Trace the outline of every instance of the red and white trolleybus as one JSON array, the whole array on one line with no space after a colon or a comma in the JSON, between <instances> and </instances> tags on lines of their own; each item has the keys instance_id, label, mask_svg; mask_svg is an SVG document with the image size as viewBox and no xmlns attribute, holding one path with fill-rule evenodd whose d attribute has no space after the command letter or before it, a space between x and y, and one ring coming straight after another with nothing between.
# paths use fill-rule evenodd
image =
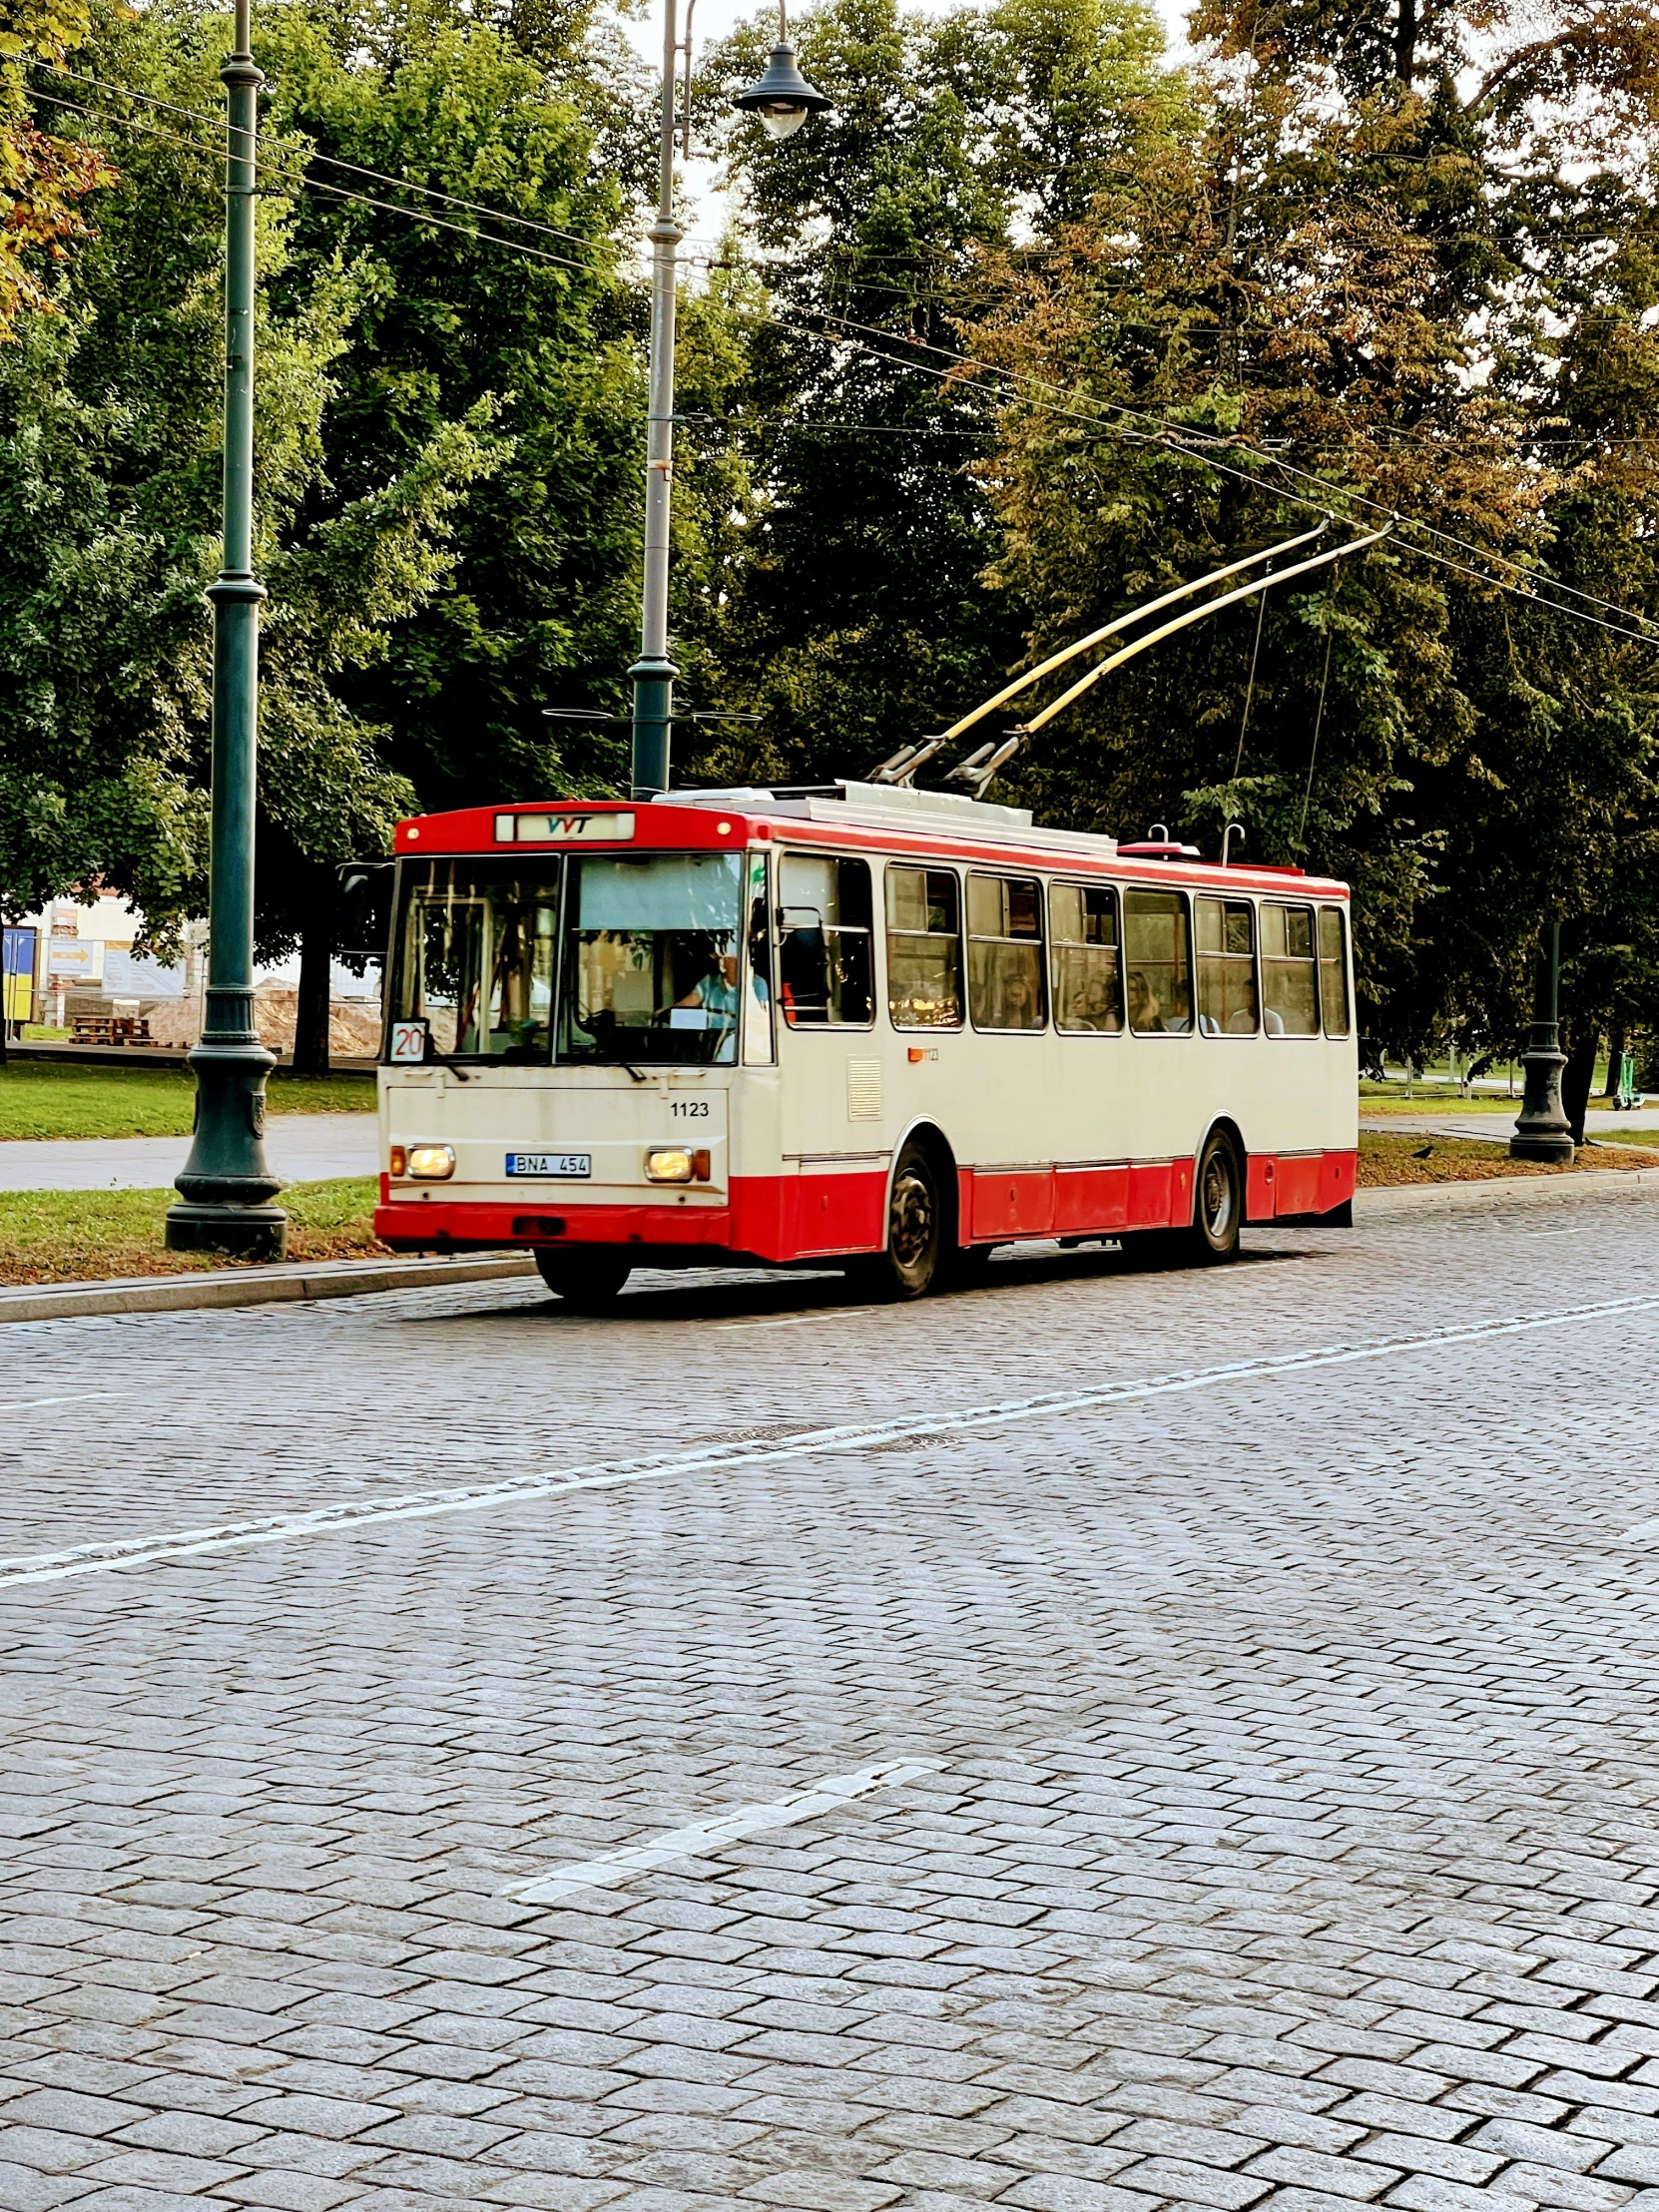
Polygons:
<instances>
[{"instance_id":1,"label":"red and white trolleybus","mask_svg":"<svg viewBox=\"0 0 1659 2212\"><path fill-rule=\"evenodd\" d=\"M1012 1240L1157 1238L1197 1259L1231 1259L1242 1222L1348 1220L1357 1159L1357 1063L1347 887L1288 868L1205 864L1186 848L1041 829L1023 811L899 787L842 785L817 790L683 791L648 803L499 806L421 818L399 826L380 1104L383 1169L376 1232L398 1250L529 1247L550 1289L586 1308L613 1298L634 1267L842 1263L891 1296L918 1296Z\"/></svg>"}]
</instances>

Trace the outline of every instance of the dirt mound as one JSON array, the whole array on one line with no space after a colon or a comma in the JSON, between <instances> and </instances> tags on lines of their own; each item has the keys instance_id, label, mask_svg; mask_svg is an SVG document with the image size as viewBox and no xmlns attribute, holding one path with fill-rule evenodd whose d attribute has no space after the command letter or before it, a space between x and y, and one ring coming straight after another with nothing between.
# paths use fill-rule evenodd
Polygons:
<instances>
[{"instance_id":1,"label":"dirt mound","mask_svg":"<svg viewBox=\"0 0 1659 2212\"><path fill-rule=\"evenodd\" d=\"M329 1011L329 1048L331 1057L377 1057L380 1043L380 1014L370 1002L333 1000ZM262 1043L274 1051L291 1052L296 1024L297 990L291 985L264 985L255 992L256 1024ZM195 999L157 1001L145 1009L153 1044L186 1049L199 1041L201 1008Z\"/></svg>"}]
</instances>

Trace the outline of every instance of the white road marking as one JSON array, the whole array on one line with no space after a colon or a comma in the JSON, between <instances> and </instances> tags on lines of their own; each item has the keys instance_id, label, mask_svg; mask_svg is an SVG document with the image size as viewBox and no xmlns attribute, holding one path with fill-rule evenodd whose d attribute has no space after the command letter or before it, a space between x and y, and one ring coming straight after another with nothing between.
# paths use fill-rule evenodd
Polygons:
<instances>
[{"instance_id":1,"label":"white road marking","mask_svg":"<svg viewBox=\"0 0 1659 2212\"><path fill-rule=\"evenodd\" d=\"M1632 1316L1659 1310L1658 1294L1347 1345L1340 1344L1096 1387L1041 1393L931 1414L917 1413L884 1422L829 1426L777 1440L755 1439L605 1463L589 1468L530 1473L501 1481L382 1499L351 1499L307 1511L82 1545L54 1553L0 1559L0 1589L254 1545L351 1531L364 1526L450 1514L647 1480L787 1461L816 1454L852 1453L888 1444L947 1436L1298 1372L1344 1366L1580 1323Z\"/></svg>"},{"instance_id":2,"label":"white road marking","mask_svg":"<svg viewBox=\"0 0 1659 2212\"><path fill-rule=\"evenodd\" d=\"M561 1866L528 1885L516 1886L503 1893L524 1903L552 1905L586 1889L620 1887L638 1874L681 1860L711 1857L729 1843L812 1819L868 1794L938 1770L939 1762L893 1762L823 1781L804 1793L767 1804L743 1807L676 1830L663 1832L603 1857Z\"/></svg>"},{"instance_id":3,"label":"white road marking","mask_svg":"<svg viewBox=\"0 0 1659 2212\"><path fill-rule=\"evenodd\" d=\"M7 1413L83 1400L108 1398L127 1394L119 1391L106 1389L82 1391L27 1400L6 1402L0 1409Z\"/></svg>"},{"instance_id":4,"label":"white road marking","mask_svg":"<svg viewBox=\"0 0 1659 2212\"><path fill-rule=\"evenodd\" d=\"M848 1309L828 1308L803 1315L759 1319L754 1321L721 1323L707 1325L704 1333L713 1334L739 1330L746 1331L803 1326L849 1318Z\"/></svg>"},{"instance_id":5,"label":"white road marking","mask_svg":"<svg viewBox=\"0 0 1659 2212\"><path fill-rule=\"evenodd\" d=\"M1659 1519L1651 1519L1637 1524L1626 1530L1620 1540L1624 1542L1649 1542L1659 1539Z\"/></svg>"}]
</instances>

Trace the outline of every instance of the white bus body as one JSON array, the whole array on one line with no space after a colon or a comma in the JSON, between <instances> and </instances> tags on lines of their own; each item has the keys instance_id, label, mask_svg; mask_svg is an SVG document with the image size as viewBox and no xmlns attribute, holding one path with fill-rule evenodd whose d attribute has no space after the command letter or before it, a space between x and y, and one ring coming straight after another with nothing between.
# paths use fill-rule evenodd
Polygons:
<instances>
[{"instance_id":1,"label":"white bus body","mask_svg":"<svg viewBox=\"0 0 1659 2212\"><path fill-rule=\"evenodd\" d=\"M1023 812L907 790L843 785L819 794L682 793L648 804L476 809L401 824L380 1101L383 1176L375 1229L398 1250L525 1246L544 1258L581 1251L638 1266L791 1263L883 1253L894 1230L898 1163L926 1153L947 1248L960 1254L1015 1240L1191 1229L1205 1149L1219 1133L1237 1161L1244 1218L1346 1220L1357 1157L1357 1052L1347 886L1289 869L1209 864L1034 826Z\"/></svg>"}]
</instances>

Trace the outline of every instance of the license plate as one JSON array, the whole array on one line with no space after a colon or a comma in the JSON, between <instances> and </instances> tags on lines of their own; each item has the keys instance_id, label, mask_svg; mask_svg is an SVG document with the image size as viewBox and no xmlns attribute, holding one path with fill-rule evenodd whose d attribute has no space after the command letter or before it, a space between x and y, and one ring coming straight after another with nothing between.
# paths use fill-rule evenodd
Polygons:
<instances>
[{"instance_id":1,"label":"license plate","mask_svg":"<svg viewBox=\"0 0 1659 2212\"><path fill-rule=\"evenodd\" d=\"M506 1176L545 1179L583 1179L591 1177L591 1154L524 1152L506 1155Z\"/></svg>"}]
</instances>

